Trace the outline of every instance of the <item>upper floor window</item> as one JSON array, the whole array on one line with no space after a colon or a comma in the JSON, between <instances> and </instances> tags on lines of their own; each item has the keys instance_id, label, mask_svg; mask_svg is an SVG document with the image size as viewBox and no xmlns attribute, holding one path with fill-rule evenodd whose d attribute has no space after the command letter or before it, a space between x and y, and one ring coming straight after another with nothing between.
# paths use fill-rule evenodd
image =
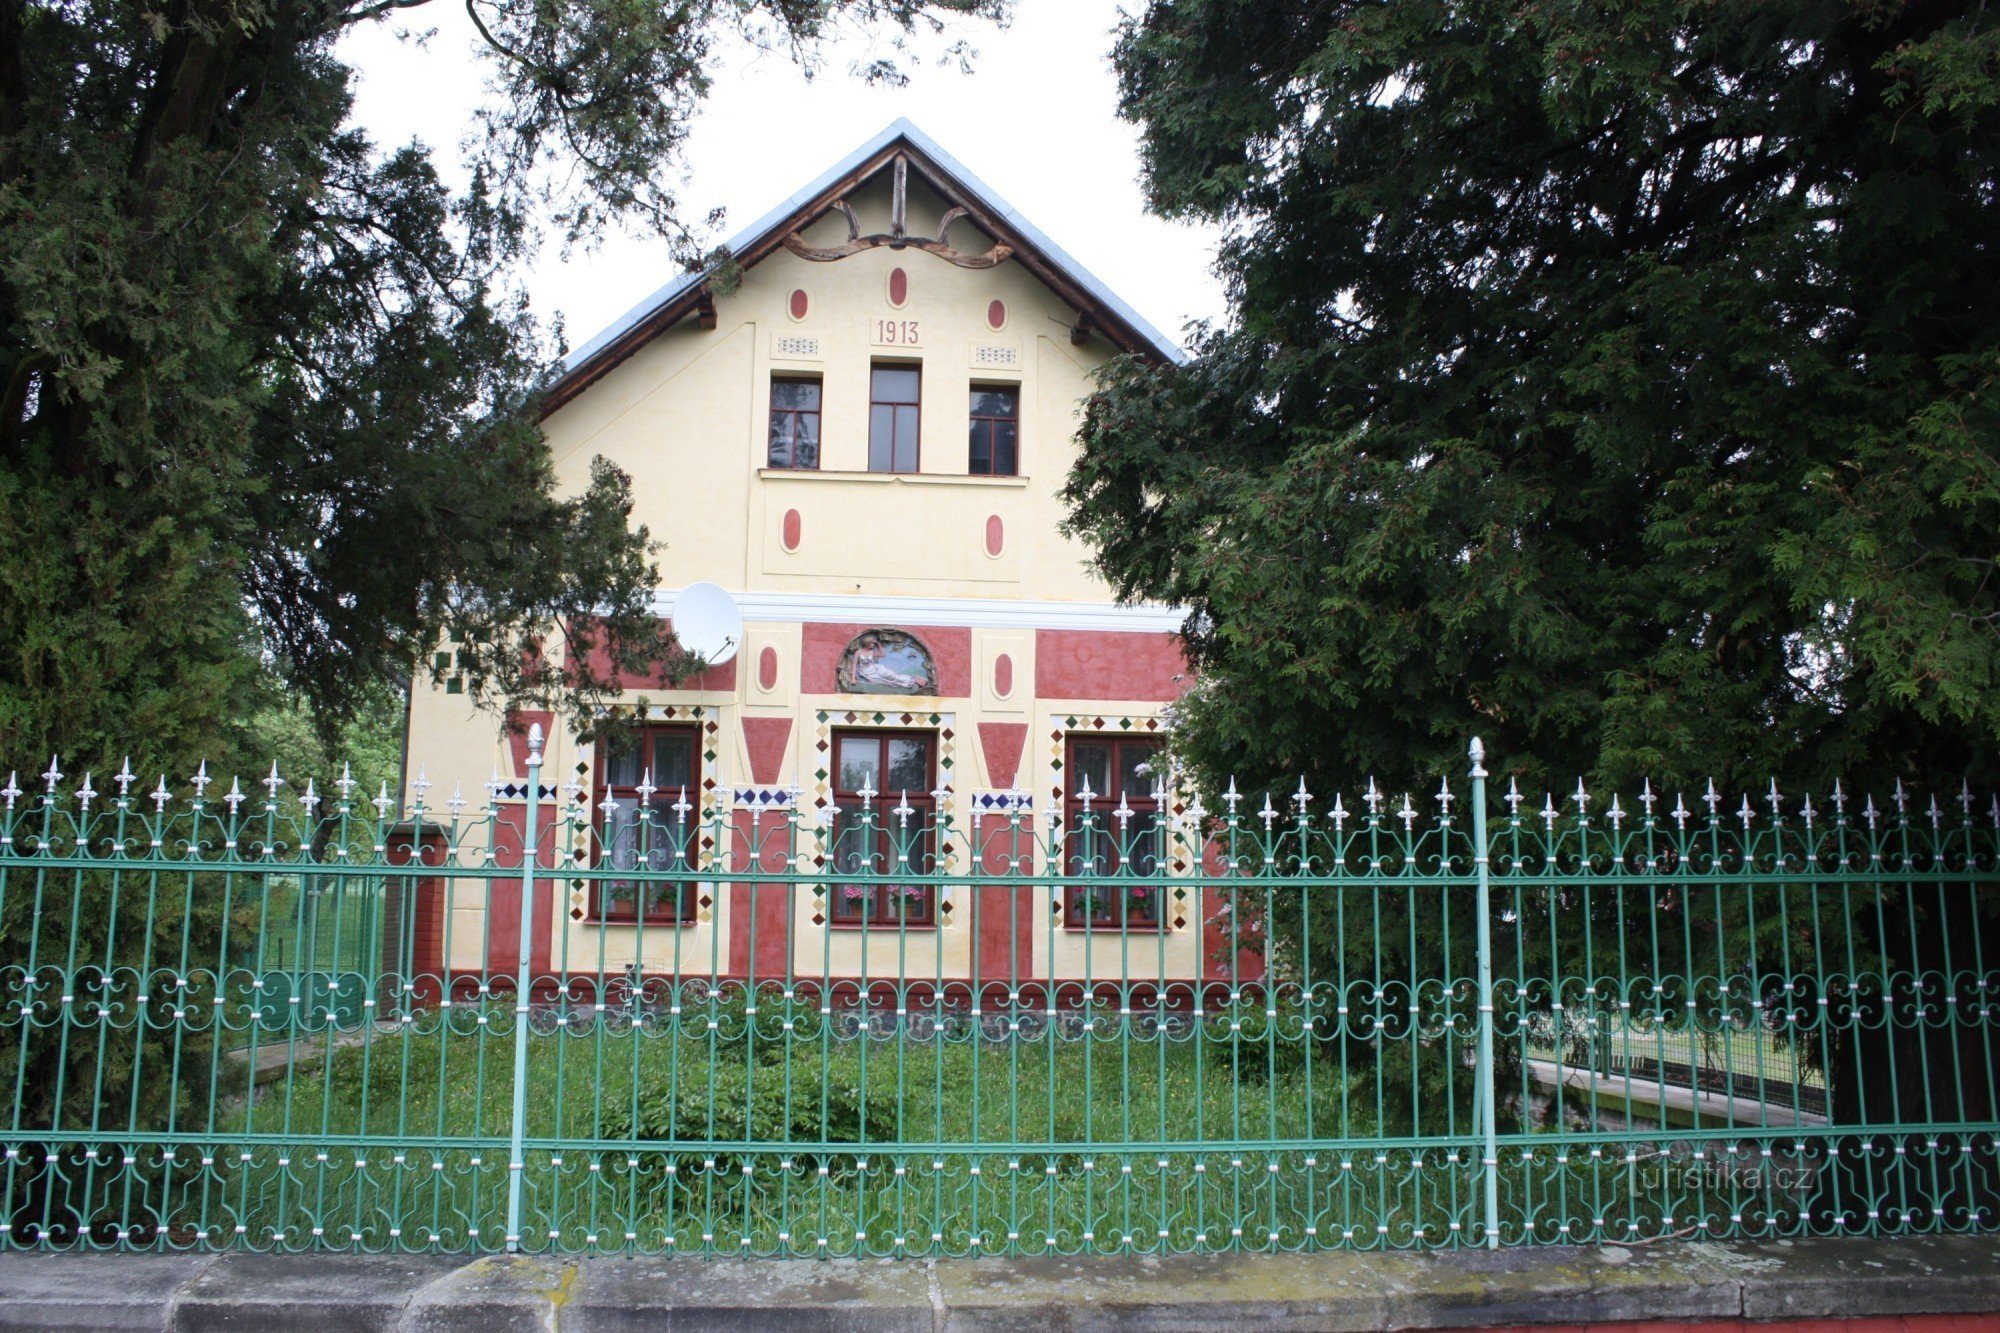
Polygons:
<instances>
[{"instance_id":1,"label":"upper floor window","mask_svg":"<svg viewBox=\"0 0 2000 1333\"><path fill-rule=\"evenodd\" d=\"M970 397L969 473L976 475L1012 476L1018 474L1018 443L1019 389L1011 386L973 386Z\"/></svg>"},{"instance_id":2,"label":"upper floor window","mask_svg":"<svg viewBox=\"0 0 2000 1333\"><path fill-rule=\"evenodd\" d=\"M1160 819L1159 784L1153 768L1158 754L1156 741L1140 738L1077 736L1068 741L1064 819L1064 874L1091 881L1065 887L1064 924L1072 928L1157 929L1160 924Z\"/></svg>"},{"instance_id":3,"label":"upper floor window","mask_svg":"<svg viewBox=\"0 0 2000 1333\"><path fill-rule=\"evenodd\" d=\"M869 471L912 474L919 469L919 422L921 374L917 366L877 364L872 367L869 434Z\"/></svg>"},{"instance_id":4,"label":"upper floor window","mask_svg":"<svg viewBox=\"0 0 2000 1333\"><path fill-rule=\"evenodd\" d=\"M646 872L646 878L605 878L594 882L593 919L612 923L679 922L693 919L697 902L693 881L668 877L672 872L694 870L698 828L699 772L695 731L689 726L650 726L608 735L600 746L592 811L597 822L598 868L616 871Z\"/></svg>"},{"instance_id":5,"label":"upper floor window","mask_svg":"<svg viewBox=\"0 0 2000 1333\"><path fill-rule=\"evenodd\" d=\"M774 377L771 382L770 427L768 450L768 467L780 469L815 469L819 468L822 384L817 378Z\"/></svg>"}]
</instances>

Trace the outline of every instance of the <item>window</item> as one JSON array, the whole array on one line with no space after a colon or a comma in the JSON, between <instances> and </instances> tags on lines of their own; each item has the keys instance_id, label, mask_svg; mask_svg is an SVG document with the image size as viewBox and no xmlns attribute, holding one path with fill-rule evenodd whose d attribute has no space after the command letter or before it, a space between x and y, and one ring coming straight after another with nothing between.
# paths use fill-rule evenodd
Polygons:
<instances>
[{"instance_id":1,"label":"window","mask_svg":"<svg viewBox=\"0 0 2000 1333\"><path fill-rule=\"evenodd\" d=\"M652 726L614 733L600 745L593 813L598 837L598 867L616 870L664 872L694 868L698 835L699 775L694 728L684 726ZM691 921L695 914L695 886L688 880L607 878L594 882L593 919L613 923Z\"/></svg>"},{"instance_id":2,"label":"window","mask_svg":"<svg viewBox=\"0 0 2000 1333\"><path fill-rule=\"evenodd\" d=\"M1116 883L1068 885L1065 889L1064 924L1071 928L1159 928L1162 885L1158 882L1160 842L1160 807L1157 778L1151 768L1157 756L1157 742L1132 738L1073 737L1067 747L1064 835L1065 875L1122 878ZM1129 818L1119 819L1120 806L1131 811ZM1082 793L1090 792L1087 809Z\"/></svg>"},{"instance_id":3,"label":"window","mask_svg":"<svg viewBox=\"0 0 2000 1333\"><path fill-rule=\"evenodd\" d=\"M770 427L768 450L768 466L775 469L817 469L819 465L822 383L816 378L774 377L771 382Z\"/></svg>"},{"instance_id":4,"label":"window","mask_svg":"<svg viewBox=\"0 0 2000 1333\"><path fill-rule=\"evenodd\" d=\"M918 470L919 448L920 370L915 366L878 364L872 367L869 440L869 471L912 474Z\"/></svg>"},{"instance_id":5,"label":"window","mask_svg":"<svg viewBox=\"0 0 2000 1333\"><path fill-rule=\"evenodd\" d=\"M835 821L831 834L836 872L922 875L934 872L935 770L935 736L922 732L836 731L833 736ZM927 884L849 884L834 884L831 920L837 925L932 925L935 920L935 889Z\"/></svg>"},{"instance_id":6,"label":"window","mask_svg":"<svg viewBox=\"0 0 2000 1333\"><path fill-rule=\"evenodd\" d=\"M975 387L971 389L969 472L976 475L1014 476L1018 474L1018 441L1019 389L1014 387Z\"/></svg>"}]
</instances>

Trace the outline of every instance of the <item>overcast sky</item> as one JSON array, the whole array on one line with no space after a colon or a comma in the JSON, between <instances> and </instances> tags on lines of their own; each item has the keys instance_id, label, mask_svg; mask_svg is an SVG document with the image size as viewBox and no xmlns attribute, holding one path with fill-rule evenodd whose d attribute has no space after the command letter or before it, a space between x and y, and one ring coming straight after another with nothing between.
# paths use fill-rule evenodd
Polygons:
<instances>
[{"instance_id":1,"label":"overcast sky","mask_svg":"<svg viewBox=\"0 0 2000 1333\"><path fill-rule=\"evenodd\" d=\"M907 116L1169 336L1177 338L1190 319L1220 319L1224 300L1211 269L1216 236L1213 230L1162 221L1143 211L1135 128L1117 118L1115 81L1108 60L1117 0L1020 0L1011 27L965 26L978 51L973 72L908 61L907 88L868 87L848 70L867 47L856 41L832 48L812 82L783 57L745 52L726 62L691 134L683 217L698 218L716 206L728 211L717 241L746 226L899 116ZM399 144L415 137L436 148L448 168L480 94L484 71L461 5L440 3L362 29L341 48L360 73L356 115L381 144ZM531 300L542 317L563 316L570 346L580 345L676 272L660 241L615 233L595 252L562 258L551 244L527 279ZM435 32L422 47L398 34Z\"/></svg>"}]
</instances>

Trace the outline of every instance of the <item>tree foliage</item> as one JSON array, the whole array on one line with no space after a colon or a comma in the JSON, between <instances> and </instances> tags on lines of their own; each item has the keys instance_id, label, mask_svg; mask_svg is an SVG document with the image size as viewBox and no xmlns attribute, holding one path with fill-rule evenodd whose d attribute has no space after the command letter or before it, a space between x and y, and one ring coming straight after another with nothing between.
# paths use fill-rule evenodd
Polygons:
<instances>
[{"instance_id":1,"label":"tree foliage","mask_svg":"<svg viewBox=\"0 0 2000 1333\"><path fill-rule=\"evenodd\" d=\"M1502 775L1727 781L1995 777L2000 723L2000 416L2000 22L1982 6L1897 0L1629 0L1603 5L1490 0L1402 3L1157 0L1119 32L1122 111L1140 124L1149 198L1158 211L1228 223L1221 263L1235 316L1179 366L1116 365L1088 408L1083 458L1067 489L1074 524L1123 593L1192 606L1190 643L1205 683L1183 708L1182 746L1207 773L1342 782L1364 773L1462 772L1467 737L1482 733Z\"/></svg>"},{"instance_id":2,"label":"tree foliage","mask_svg":"<svg viewBox=\"0 0 2000 1333\"><path fill-rule=\"evenodd\" d=\"M204 756L220 772L279 759L296 792L351 757L372 786L398 779L388 681L432 670L438 647L473 697L499 706L538 703L586 716L617 668L686 664L647 607L656 579L650 535L631 525L629 480L600 459L581 493L558 494L536 402L553 349L511 282L546 222L575 242L619 215L639 218L685 260L696 237L667 187L715 58L734 41L783 47L802 59L839 23L909 32L951 13L997 13L1002 0L466 0L495 70L464 190L449 188L422 145L380 146L350 123L352 71L341 60L342 34L425 0L0 0L0 770L60 751L67 773L107 775L128 755L138 773L186 778ZM77 877L69 919L38 912L36 894L0 895L0 961L28 991L53 982L21 970L61 930L99 961L216 955L221 893L202 879L173 910L118 916L104 876ZM54 1103L124 1098L132 1071L173 1041L162 1021L91 1078L89 1043L37 1041L25 1019L0 1036L0 1057L23 1091L15 1124L56 1124ZM201 1081L132 1087L134 1113ZM355 726L372 731L357 755L328 754Z\"/></svg>"},{"instance_id":3,"label":"tree foliage","mask_svg":"<svg viewBox=\"0 0 2000 1333\"><path fill-rule=\"evenodd\" d=\"M422 670L446 640L472 691L495 702L587 705L602 687L576 654L530 651L541 633L584 635L603 664L634 664L671 652L644 605L655 580L648 534L631 526L627 478L600 464L582 494L557 495L535 401L552 350L510 280L546 223L578 241L620 215L644 221L685 259L696 236L667 187L718 52L747 40L805 58L831 26L856 23L905 32L954 11L995 12L999 0L464 0L493 65L492 96L473 137L469 186L451 190L422 145L379 146L349 122L352 80L338 43L349 29L425 5L408 0L0 0L0 751L95 756L151 745L148 764L223 752L250 715L260 656L335 723L387 675Z\"/></svg>"}]
</instances>

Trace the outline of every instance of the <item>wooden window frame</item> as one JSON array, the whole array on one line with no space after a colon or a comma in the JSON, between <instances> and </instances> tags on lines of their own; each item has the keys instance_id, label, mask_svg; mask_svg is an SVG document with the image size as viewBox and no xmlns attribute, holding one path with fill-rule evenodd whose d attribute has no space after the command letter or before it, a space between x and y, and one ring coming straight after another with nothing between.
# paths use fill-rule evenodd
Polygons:
<instances>
[{"instance_id":1,"label":"wooden window frame","mask_svg":"<svg viewBox=\"0 0 2000 1333\"><path fill-rule=\"evenodd\" d=\"M1155 757L1161 752L1156 737L1110 736L1097 733L1072 733L1065 738L1062 873L1072 873L1072 855L1105 855L1108 874L1116 874L1122 865L1124 849L1118 846L1118 822L1114 813L1122 798L1136 817L1128 827L1137 828L1139 815L1154 818L1154 872L1149 876L1132 878L1128 884L1146 887L1149 915L1134 915L1129 891L1122 891L1124 910L1122 918L1116 904L1100 912L1093 903L1087 910L1083 898L1093 890L1079 885L1063 886L1063 927L1071 931L1134 931L1151 933L1162 930L1165 918L1163 898L1167 888L1165 829L1159 818L1162 806L1159 774L1152 774L1151 795L1124 792L1121 759L1126 750L1141 750ZM1082 827L1084 804L1075 792L1076 748L1082 745L1102 745L1110 747L1108 792L1093 792L1090 808L1094 826L1087 830ZM1070 839L1079 840L1074 850Z\"/></svg>"},{"instance_id":2,"label":"wooden window frame","mask_svg":"<svg viewBox=\"0 0 2000 1333\"><path fill-rule=\"evenodd\" d=\"M1012 383L973 383L969 388L968 476L1020 477L1020 434L1021 428L1020 385ZM1013 468L1006 471L999 471L994 462L997 452L995 436L998 422L1011 422L1015 431ZM969 410L981 393L1002 393L1010 396L1013 404L1013 414L1004 418ZM984 426L987 442L988 466L983 472L975 466L970 441Z\"/></svg>"},{"instance_id":3,"label":"wooden window frame","mask_svg":"<svg viewBox=\"0 0 2000 1333\"><path fill-rule=\"evenodd\" d=\"M869 391L867 471L888 475L914 475L922 472L922 434L923 372L922 363L879 359L870 361L869 372L870 382ZM895 408L908 407L914 410L916 422L912 464L907 470L893 467L896 451L896 437L892 423L889 447L890 468L880 469L874 467L874 445L873 424L877 406ZM875 374L882 370L907 370L917 375L916 401L909 403L884 401L876 398Z\"/></svg>"},{"instance_id":4,"label":"wooden window frame","mask_svg":"<svg viewBox=\"0 0 2000 1333\"><path fill-rule=\"evenodd\" d=\"M688 926L698 919L697 886L693 877L678 882L674 911L605 911L607 879L591 880L587 924L607 926ZM689 740L689 782L685 787L657 787L653 794L654 809L666 809L683 800L690 804L688 845L691 851L698 843L701 783L700 727L685 723L649 723L636 728L635 733L643 747L650 750L656 736L669 733L683 735ZM592 804L593 866L602 866L612 850L605 825L607 814L600 804L610 795L638 801L637 785L608 783L609 746L602 738L594 747ZM655 836L669 836L674 824L663 825L657 820L651 825Z\"/></svg>"},{"instance_id":5,"label":"wooden window frame","mask_svg":"<svg viewBox=\"0 0 2000 1333\"><path fill-rule=\"evenodd\" d=\"M770 378L771 389L766 436L766 468L784 471L817 471L821 468L820 455L824 447L824 379L820 375L792 373L773 373ZM798 463L779 464L774 461L771 453L777 420L782 416L796 418L809 416L815 419L815 460L810 466ZM819 391L819 407L809 412L801 409L779 408L775 400L777 385L786 383L811 384ZM796 459L797 439L796 422L793 423L794 459Z\"/></svg>"},{"instance_id":6,"label":"wooden window frame","mask_svg":"<svg viewBox=\"0 0 2000 1333\"><path fill-rule=\"evenodd\" d=\"M877 771L887 774L887 745L892 740L923 739L927 745L927 785L922 792L878 792L867 807L875 819L873 855L882 857L885 867L891 865L895 847L893 835L899 832L893 809L906 798L911 809L910 827L921 831L910 849L914 856L927 852L935 859L937 842L935 789L938 759L938 733L927 729L835 728L832 733L832 798L836 809L860 805L860 794L841 787L840 756L842 740L864 738L879 743ZM912 911L906 899L899 916L893 885L877 885L866 911L843 916L846 884L830 884L828 923L836 929L936 929L938 925L938 889L928 884L918 902L922 911ZM836 824L834 854L829 860L838 869L839 839L844 835Z\"/></svg>"}]
</instances>

